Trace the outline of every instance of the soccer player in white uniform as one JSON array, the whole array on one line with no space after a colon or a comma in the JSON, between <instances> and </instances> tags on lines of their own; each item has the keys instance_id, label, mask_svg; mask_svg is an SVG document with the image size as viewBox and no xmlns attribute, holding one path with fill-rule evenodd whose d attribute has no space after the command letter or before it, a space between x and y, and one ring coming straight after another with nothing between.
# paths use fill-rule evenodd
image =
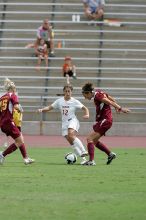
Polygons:
<instances>
[{"instance_id":1,"label":"soccer player in white uniform","mask_svg":"<svg viewBox=\"0 0 146 220\"><path fill-rule=\"evenodd\" d=\"M88 108L84 106L81 102L76 99L72 97L71 98L73 88L71 85L67 85L63 87L64 97L58 99L53 103L50 106L42 108L43 109L38 109L38 112L43 112L50 111L53 109L59 109L62 115L62 136L64 136L73 148L76 155L82 157L83 159L83 161L81 163L85 161L85 156L88 154L79 138L76 135L79 129L79 122L75 114L76 109L82 109L84 112L83 118L86 119L90 118L89 117L89 112Z\"/></svg>"}]
</instances>

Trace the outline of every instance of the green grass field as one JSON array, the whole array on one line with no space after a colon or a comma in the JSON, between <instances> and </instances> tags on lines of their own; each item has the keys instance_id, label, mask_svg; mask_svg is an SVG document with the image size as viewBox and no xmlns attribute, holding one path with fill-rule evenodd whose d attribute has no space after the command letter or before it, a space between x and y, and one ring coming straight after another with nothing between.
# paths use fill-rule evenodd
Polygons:
<instances>
[{"instance_id":1,"label":"green grass field","mask_svg":"<svg viewBox=\"0 0 146 220\"><path fill-rule=\"evenodd\" d=\"M96 149L95 157L97 165L92 167L78 165L80 161L79 159L75 165L69 165L65 164L64 155L70 151L70 148L58 149L34 148L29 150L30 155L36 159L36 163L31 165L25 166L22 161L19 151L7 157L4 165L0 166L0 219L3 220L60 220L116 220L146 220L146 149L114 149L118 156L110 166L105 165L106 161L106 155Z\"/></svg>"}]
</instances>

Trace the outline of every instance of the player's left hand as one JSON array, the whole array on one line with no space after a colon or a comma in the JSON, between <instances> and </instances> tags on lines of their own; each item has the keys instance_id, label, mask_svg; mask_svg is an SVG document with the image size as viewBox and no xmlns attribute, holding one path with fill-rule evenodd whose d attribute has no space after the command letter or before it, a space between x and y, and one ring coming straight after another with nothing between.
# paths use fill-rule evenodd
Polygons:
<instances>
[{"instance_id":1,"label":"player's left hand","mask_svg":"<svg viewBox=\"0 0 146 220\"><path fill-rule=\"evenodd\" d=\"M131 110L127 108L121 108L121 112L126 113L132 112L131 111Z\"/></svg>"},{"instance_id":2,"label":"player's left hand","mask_svg":"<svg viewBox=\"0 0 146 220\"><path fill-rule=\"evenodd\" d=\"M120 110L117 108L115 108L115 109L117 113L122 113L120 112L124 113L128 113L132 111L131 110L127 108L123 108L123 106Z\"/></svg>"}]
</instances>

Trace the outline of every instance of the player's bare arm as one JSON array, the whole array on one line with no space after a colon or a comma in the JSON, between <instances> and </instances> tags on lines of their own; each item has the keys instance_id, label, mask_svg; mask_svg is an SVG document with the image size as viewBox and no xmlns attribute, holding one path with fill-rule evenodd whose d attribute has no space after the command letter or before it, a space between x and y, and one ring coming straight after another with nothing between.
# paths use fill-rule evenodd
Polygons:
<instances>
[{"instance_id":1,"label":"player's bare arm","mask_svg":"<svg viewBox=\"0 0 146 220\"><path fill-rule=\"evenodd\" d=\"M84 112L83 118L86 119L90 118L89 117L89 111L87 107L83 106L82 108Z\"/></svg>"},{"instance_id":2,"label":"player's bare arm","mask_svg":"<svg viewBox=\"0 0 146 220\"><path fill-rule=\"evenodd\" d=\"M114 102L116 102L116 101L112 96L108 95L107 94L108 99Z\"/></svg>"},{"instance_id":3,"label":"player's bare arm","mask_svg":"<svg viewBox=\"0 0 146 220\"><path fill-rule=\"evenodd\" d=\"M121 107L121 106L114 101L110 100L105 94L105 96L102 100L103 103L113 106L117 111L117 112L121 113L119 112L128 113L130 112L130 109Z\"/></svg>"},{"instance_id":4,"label":"player's bare arm","mask_svg":"<svg viewBox=\"0 0 146 220\"><path fill-rule=\"evenodd\" d=\"M54 107L50 105L50 106L45 107L41 109L36 110L41 113L42 112L47 112L52 110L53 108Z\"/></svg>"},{"instance_id":5,"label":"player's bare arm","mask_svg":"<svg viewBox=\"0 0 146 220\"><path fill-rule=\"evenodd\" d=\"M108 99L116 103L116 100L111 96L107 94ZM116 112L120 113L119 112L119 109L117 108L115 108Z\"/></svg>"}]
</instances>

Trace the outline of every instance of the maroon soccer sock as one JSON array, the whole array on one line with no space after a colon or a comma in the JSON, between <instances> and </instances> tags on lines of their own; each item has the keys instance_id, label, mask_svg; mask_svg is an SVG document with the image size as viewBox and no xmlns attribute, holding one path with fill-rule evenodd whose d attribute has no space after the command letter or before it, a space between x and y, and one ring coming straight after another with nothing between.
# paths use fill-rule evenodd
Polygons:
<instances>
[{"instance_id":1,"label":"maroon soccer sock","mask_svg":"<svg viewBox=\"0 0 146 220\"><path fill-rule=\"evenodd\" d=\"M4 153L2 153L4 157L9 154L10 154L16 150L17 149L17 145L16 147L15 143L11 144L5 151L2 152Z\"/></svg>"},{"instance_id":2,"label":"maroon soccer sock","mask_svg":"<svg viewBox=\"0 0 146 220\"><path fill-rule=\"evenodd\" d=\"M90 161L94 160L94 144L91 142L87 144L88 153L89 155L89 159Z\"/></svg>"},{"instance_id":3,"label":"maroon soccer sock","mask_svg":"<svg viewBox=\"0 0 146 220\"><path fill-rule=\"evenodd\" d=\"M19 148L23 158L27 158L27 154L25 145L23 143Z\"/></svg>"},{"instance_id":4,"label":"maroon soccer sock","mask_svg":"<svg viewBox=\"0 0 146 220\"><path fill-rule=\"evenodd\" d=\"M108 147L107 147L102 143L98 141L96 145L96 147L102 151L103 151L108 155L109 155L111 151L110 151Z\"/></svg>"}]
</instances>

